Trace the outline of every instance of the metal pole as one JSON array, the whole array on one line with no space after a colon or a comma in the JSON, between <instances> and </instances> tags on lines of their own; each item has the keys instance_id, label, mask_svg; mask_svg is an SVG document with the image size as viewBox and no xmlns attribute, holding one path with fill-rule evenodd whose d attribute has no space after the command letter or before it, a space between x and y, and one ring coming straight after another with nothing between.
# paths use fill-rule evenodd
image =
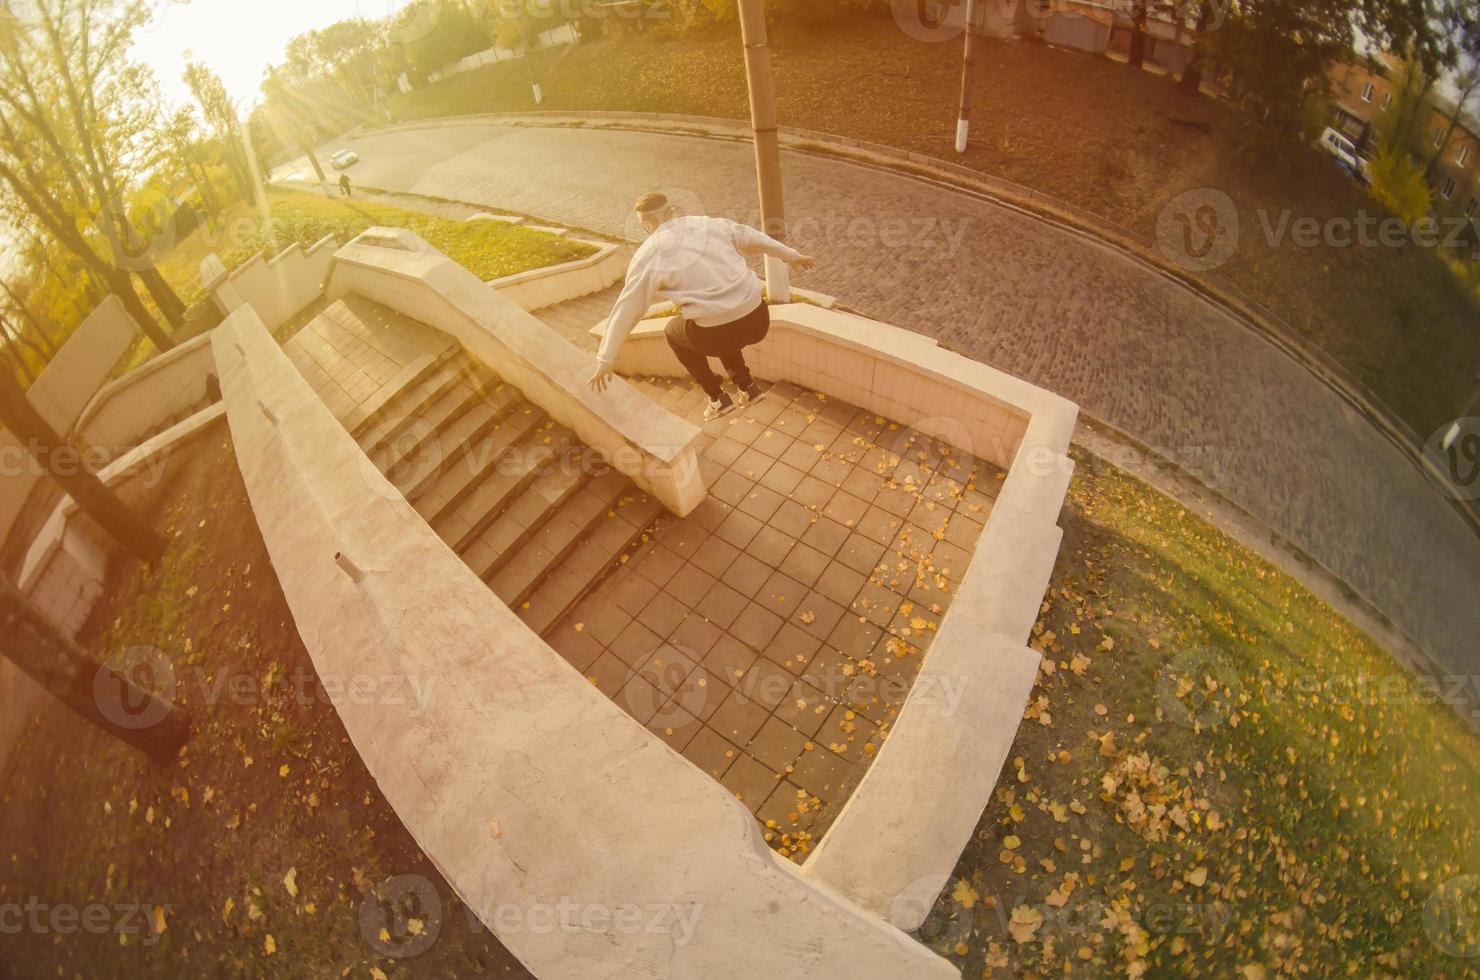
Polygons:
<instances>
[{"instance_id":1,"label":"metal pole","mask_svg":"<svg viewBox=\"0 0 1480 980\"><path fill-rule=\"evenodd\" d=\"M762 228L771 237L785 241L785 225L775 99L762 0L738 0L740 25L744 47L757 168ZM768 295L773 303L790 303L789 267L782 261L769 255L764 260Z\"/></svg>"},{"instance_id":2,"label":"metal pole","mask_svg":"<svg viewBox=\"0 0 1480 980\"><path fill-rule=\"evenodd\" d=\"M965 153L968 144L976 43L974 29L977 0L967 0L963 70L959 113L955 148L958 153Z\"/></svg>"},{"instance_id":3,"label":"metal pole","mask_svg":"<svg viewBox=\"0 0 1480 980\"><path fill-rule=\"evenodd\" d=\"M533 48L529 41L525 25L521 13L515 13L515 19L519 31L528 73L532 90L533 100L537 106L542 104L542 90L533 65Z\"/></svg>"}]
</instances>

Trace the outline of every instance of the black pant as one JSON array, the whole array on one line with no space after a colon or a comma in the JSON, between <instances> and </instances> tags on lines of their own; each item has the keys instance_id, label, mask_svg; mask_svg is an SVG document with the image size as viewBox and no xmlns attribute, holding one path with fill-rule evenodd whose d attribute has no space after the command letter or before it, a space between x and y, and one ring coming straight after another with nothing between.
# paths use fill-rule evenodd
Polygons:
<instances>
[{"instance_id":1,"label":"black pant","mask_svg":"<svg viewBox=\"0 0 1480 980\"><path fill-rule=\"evenodd\" d=\"M722 393L721 380L710 367L708 357L717 357L737 387L744 391L753 385L753 378L743 356L743 348L759 342L768 334L770 321L769 309L762 301L756 309L737 320L713 327L703 327L681 317L675 317L667 324L666 337L675 355L712 400L718 399Z\"/></svg>"}]
</instances>

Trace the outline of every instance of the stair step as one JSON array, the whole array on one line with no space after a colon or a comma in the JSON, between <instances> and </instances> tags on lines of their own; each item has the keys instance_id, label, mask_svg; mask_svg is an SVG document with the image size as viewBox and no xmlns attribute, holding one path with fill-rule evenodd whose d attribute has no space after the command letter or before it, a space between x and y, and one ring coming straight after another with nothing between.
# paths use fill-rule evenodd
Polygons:
<instances>
[{"instance_id":1,"label":"stair step","mask_svg":"<svg viewBox=\"0 0 1480 980\"><path fill-rule=\"evenodd\" d=\"M496 475L496 468L509 465L506 460L511 448L532 431L546 422L548 418L537 408L526 401L511 406L503 415L498 425L469 448L459 465L449 468L415 504L415 509L434 527L458 510L466 498L477 490L483 480Z\"/></svg>"},{"instance_id":2,"label":"stair step","mask_svg":"<svg viewBox=\"0 0 1480 980\"><path fill-rule=\"evenodd\" d=\"M577 492L589 477L574 467L554 466L540 471L520 495L461 553L474 572L487 581L530 540L540 527L566 500Z\"/></svg>"},{"instance_id":3,"label":"stair step","mask_svg":"<svg viewBox=\"0 0 1480 980\"><path fill-rule=\"evenodd\" d=\"M407 416L406 424L391 442L383 442L371 455L383 461L382 470L388 473L397 472L403 460L412 459L423 454L425 446L451 428L466 413L476 407L484 396L483 391L460 378L433 401Z\"/></svg>"},{"instance_id":4,"label":"stair step","mask_svg":"<svg viewBox=\"0 0 1480 980\"><path fill-rule=\"evenodd\" d=\"M524 437L512 446L506 457L471 490L457 507L434 524L434 529L457 553L466 555L489 529L544 471L554 465L569 450L573 437L570 432L541 416L542 421L536 423Z\"/></svg>"},{"instance_id":5,"label":"stair step","mask_svg":"<svg viewBox=\"0 0 1480 980\"><path fill-rule=\"evenodd\" d=\"M343 420L344 426L358 442L382 418L386 410L405 393L415 390L459 352L457 346L450 346L440 351L422 353L399 371L368 400L360 405Z\"/></svg>"},{"instance_id":6,"label":"stair step","mask_svg":"<svg viewBox=\"0 0 1480 980\"><path fill-rule=\"evenodd\" d=\"M591 481L548 516L527 542L487 580L495 593L512 608L522 602L601 521L620 519L615 516L618 501L631 485L627 477L610 472Z\"/></svg>"},{"instance_id":7,"label":"stair step","mask_svg":"<svg viewBox=\"0 0 1480 980\"><path fill-rule=\"evenodd\" d=\"M498 425L507 411L524 400L519 392L510 386L501 385L492 392L485 395L481 392L473 397L471 407L459 414L454 422L437 432L422 457L426 463L414 467L411 472L392 480L413 505L437 483L441 476L461 462L480 440Z\"/></svg>"},{"instance_id":8,"label":"stair step","mask_svg":"<svg viewBox=\"0 0 1480 980\"><path fill-rule=\"evenodd\" d=\"M448 360L439 365L414 386L408 388L382 408L377 416L377 423L357 439L372 458L389 446L406 447L402 436L410 430L414 434L431 430L425 423L439 406L445 406L449 397L459 389L464 389L464 396L471 394L471 387L465 383L468 364L465 358L457 357ZM450 404L459 404L455 399Z\"/></svg>"},{"instance_id":9,"label":"stair step","mask_svg":"<svg viewBox=\"0 0 1480 980\"><path fill-rule=\"evenodd\" d=\"M602 580L663 512L662 505L641 493L617 510L617 516L599 521L590 533L526 599L528 605L516 611L527 624L542 636L548 635L585 595Z\"/></svg>"}]
</instances>

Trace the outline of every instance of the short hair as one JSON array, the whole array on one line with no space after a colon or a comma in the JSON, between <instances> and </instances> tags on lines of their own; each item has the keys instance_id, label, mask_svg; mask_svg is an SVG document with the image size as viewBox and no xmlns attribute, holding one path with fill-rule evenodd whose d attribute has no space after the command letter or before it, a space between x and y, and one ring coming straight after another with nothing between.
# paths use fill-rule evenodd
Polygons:
<instances>
[{"instance_id":1,"label":"short hair","mask_svg":"<svg viewBox=\"0 0 1480 980\"><path fill-rule=\"evenodd\" d=\"M645 214L663 211L669 207L669 200L666 195L656 192L650 192L641 196L634 205L634 210L641 214Z\"/></svg>"}]
</instances>

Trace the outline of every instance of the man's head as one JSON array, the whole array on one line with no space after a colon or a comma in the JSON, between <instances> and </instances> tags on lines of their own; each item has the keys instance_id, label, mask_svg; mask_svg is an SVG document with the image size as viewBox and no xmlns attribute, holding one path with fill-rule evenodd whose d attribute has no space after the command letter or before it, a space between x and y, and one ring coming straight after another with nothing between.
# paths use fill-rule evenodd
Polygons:
<instances>
[{"instance_id":1,"label":"man's head","mask_svg":"<svg viewBox=\"0 0 1480 980\"><path fill-rule=\"evenodd\" d=\"M656 192L650 192L641 196L634 205L634 210L638 215L643 228L650 234L657 230L661 225L677 214L677 208L672 205L666 195Z\"/></svg>"}]
</instances>

